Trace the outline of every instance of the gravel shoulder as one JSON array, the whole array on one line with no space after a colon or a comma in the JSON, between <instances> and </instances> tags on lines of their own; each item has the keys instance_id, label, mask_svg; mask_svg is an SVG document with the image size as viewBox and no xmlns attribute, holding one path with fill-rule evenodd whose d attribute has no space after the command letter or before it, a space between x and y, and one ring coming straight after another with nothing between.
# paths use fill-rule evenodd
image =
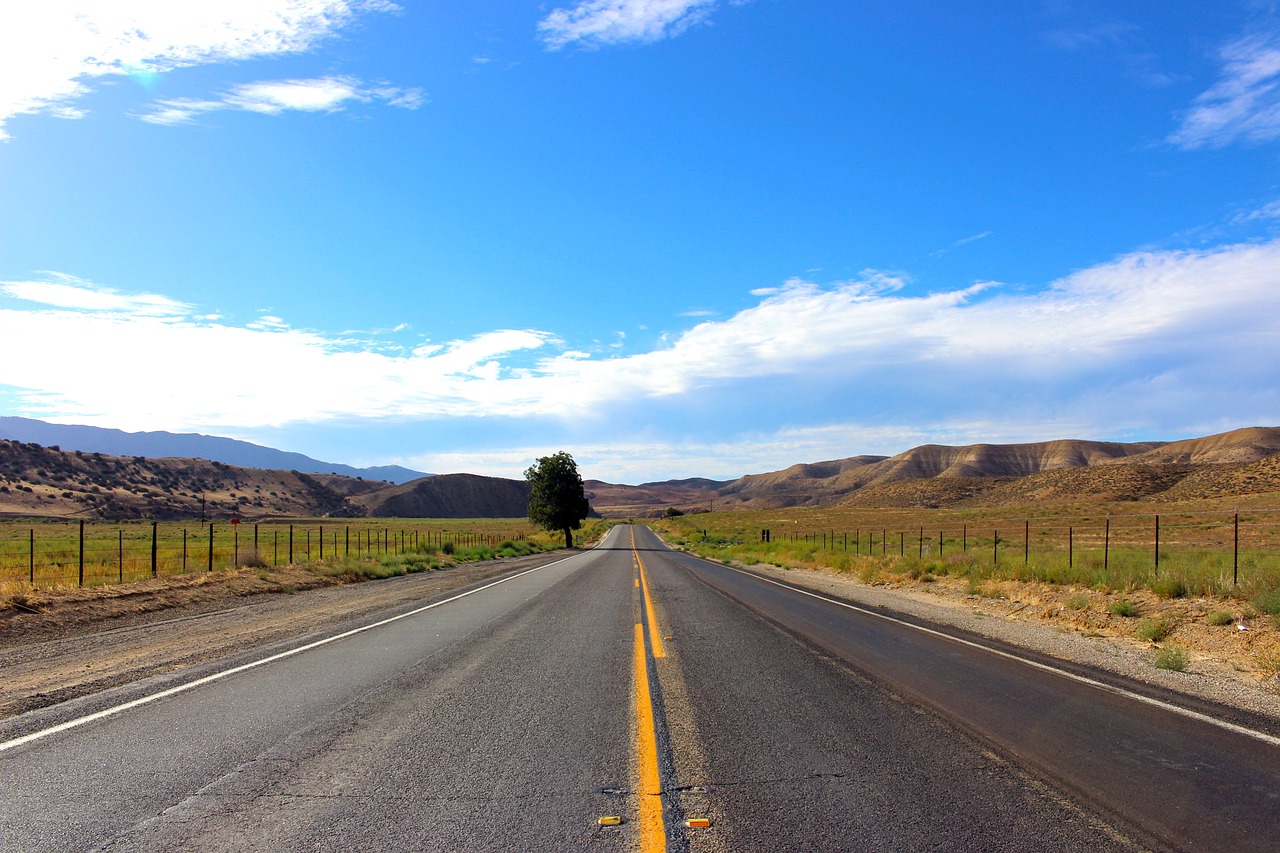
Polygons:
<instances>
[{"instance_id":1,"label":"gravel shoulder","mask_svg":"<svg viewBox=\"0 0 1280 853\"><path fill-rule=\"evenodd\" d=\"M424 600L491 578L563 558L562 551L473 564L373 581L347 583L293 567L267 570L246 569L166 578L116 587L25 594L0 611L0 718L10 717L153 676L229 656L280 641L329 629L365 615Z\"/></svg>"}]
</instances>

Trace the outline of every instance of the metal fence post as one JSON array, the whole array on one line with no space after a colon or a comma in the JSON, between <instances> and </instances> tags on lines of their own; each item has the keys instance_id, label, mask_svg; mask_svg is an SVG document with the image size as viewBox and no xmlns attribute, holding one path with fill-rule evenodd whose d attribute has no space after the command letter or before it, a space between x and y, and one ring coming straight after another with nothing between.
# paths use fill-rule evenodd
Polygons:
<instances>
[{"instance_id":1,"label":"metal fence post","mask_svg":"<svg viewBox=\"0 0 1280 853\"><path fill-rule=\"evenodd\" d=\"M157 546L158 528L157 522L153 521L152 524L151 550L151 574L154 579L158 576Z\"/></svg>"}]
</instances>

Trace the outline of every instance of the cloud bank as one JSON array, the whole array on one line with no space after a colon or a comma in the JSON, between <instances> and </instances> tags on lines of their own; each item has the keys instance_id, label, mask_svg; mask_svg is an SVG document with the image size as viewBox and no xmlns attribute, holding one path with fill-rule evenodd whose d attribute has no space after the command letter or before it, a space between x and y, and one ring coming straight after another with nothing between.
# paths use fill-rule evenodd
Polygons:
<instances>
[{"instance_id":1,"label":"cloud bank","mask_svg":"<svg viewBox=\"0 0 1280 853\"><path fill-rule=\"evenodd\" d=\"M392 11L399 8L386 0L190 0L162 4L149 0L61 0L57 2L17 2L0 4L0 139L7 138L3 123L17 114L44 113L73 119L84 115L76 103L90 91L94 80L115 76L143 76L187 66L262 58L309 51L367 13Z\"/></svg>"},{"instance_id":2,"label":"cloud bank","mask_svg":"<svg viewBox=\"0 0 1280 853\"><path fill-rule=\"evenodd\" d=\"M560 419L608 425L612 416L651 408L667 415L714 401L718 414L755 413L757 422L856 422L928 430L942 418L988 423L1068 422L1093 431L1206 423L1252 414L1262 423L1280 419L1280 241L1195 251L1135 253L1065 277L1038 293L1016 293L991 282L925 295L905 295L899 279L869 272L858 279L824 286L796 279L763 295L757 304L724 320L701 322L649 353L588 355L544 329L498 329L461 340L396 348L377 340L291 328L283 317L267 316L239 325L158 294L123 294L63 275L0 283L0 378L20 410L31 416L131 429L245 429L356 420ZM760 407L761 383L779 379L770 406Z\"/></svg>"}]
</instances>

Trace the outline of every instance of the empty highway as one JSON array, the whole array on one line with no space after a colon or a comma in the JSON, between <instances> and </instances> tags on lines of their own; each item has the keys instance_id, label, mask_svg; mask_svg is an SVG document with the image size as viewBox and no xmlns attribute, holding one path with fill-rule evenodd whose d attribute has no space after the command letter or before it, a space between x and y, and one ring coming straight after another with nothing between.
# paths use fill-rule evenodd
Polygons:
<instances>
[{"instance_id":1,"label":"empty highway","mask_svg":"<svg viewBox=\"0 0 1280 853\"><path fill-rule=\"evenodd\" d=\"M1244 721L1220 722L1211 708L1184 709L1055 667L669 550L646 528L619 526L598 547L314 635L15 717L0 723L0 850L592 850L793 851L1274 850L1280 827L1280 741Z\"/></svg>"}]
</instances>

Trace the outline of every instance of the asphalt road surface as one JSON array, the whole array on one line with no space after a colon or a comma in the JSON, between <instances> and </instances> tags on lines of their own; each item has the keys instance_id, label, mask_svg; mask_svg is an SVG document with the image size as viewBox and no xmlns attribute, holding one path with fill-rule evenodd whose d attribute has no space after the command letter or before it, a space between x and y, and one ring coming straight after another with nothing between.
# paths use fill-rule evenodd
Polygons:
<instances>
[{"instance_id":1,"label":"asphalt road surface","mask_svg":"<svg viewBox=\"0 0 1280 853\"><path fill-rule=\"evenodd\" d=\"M1274 850L1280 848L1280 741L1247 725L1221 724L1202 707L1189 712L1069 673L668 550L645 528L618 527L594 550L317 634L0 722L0 850L321 850L518 851L593 850L793 851Z\"/></svg>"}]
</instances>

